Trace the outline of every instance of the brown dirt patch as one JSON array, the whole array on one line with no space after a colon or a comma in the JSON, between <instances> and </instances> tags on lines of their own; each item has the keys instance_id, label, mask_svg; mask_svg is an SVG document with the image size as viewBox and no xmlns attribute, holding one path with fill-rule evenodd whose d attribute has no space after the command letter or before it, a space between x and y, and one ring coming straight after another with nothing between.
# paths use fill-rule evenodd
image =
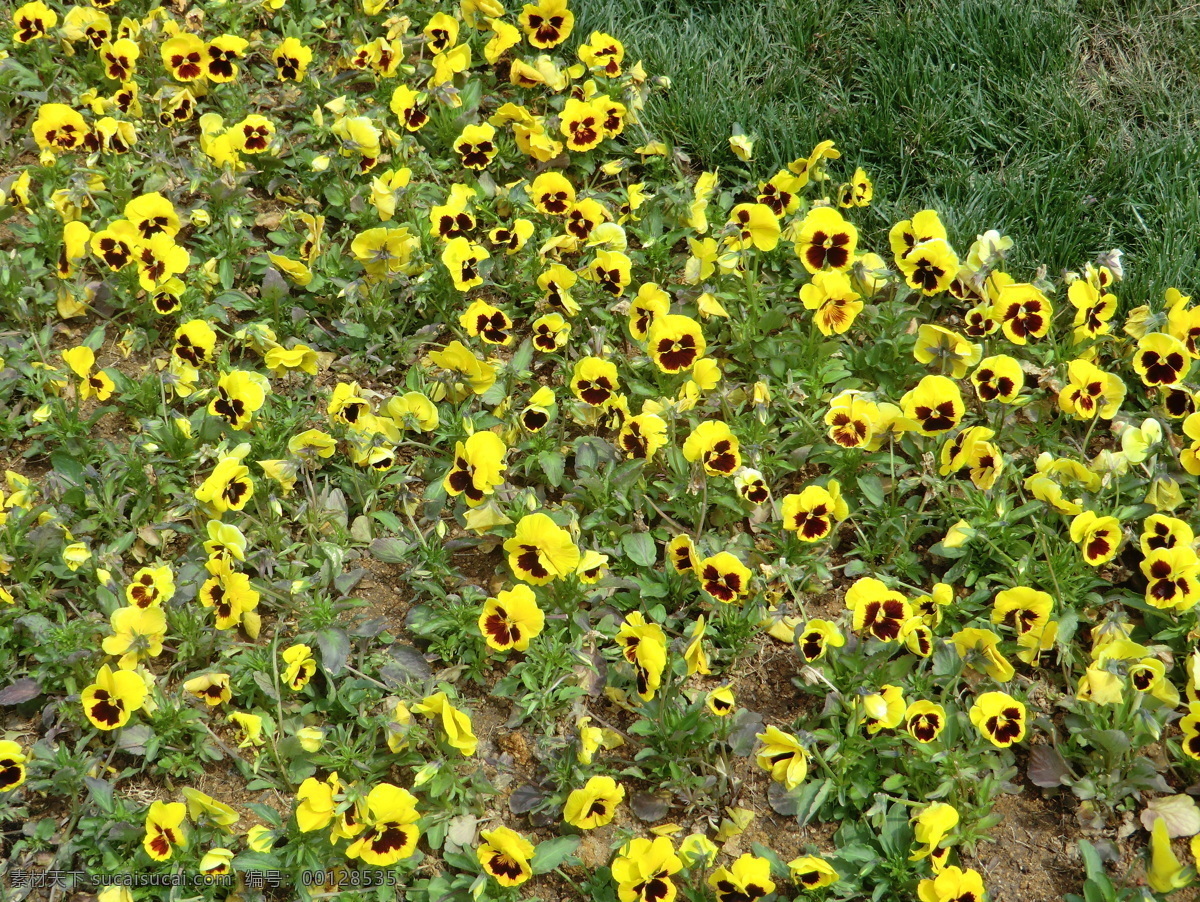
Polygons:
<instances>
[{"instance_id":1,"label":"brown dirt patch","mask_svg":"<svg viewBox=\"0 0 1200 902\"><path fill-rule=\"evenodd\" d=\"M964 856L964 865L976 868L982 875L993 902L1061 902L1067 892L1081 892L1083 869L1076 846L1078 827L1066 804L1059 798L1044 799L1033 791L1027 790L1018 795L1003 795L997 798L993 811L1004 819L988 833L995 842L981 842L973 856Z\"/></svg>"},{"instance_id":2,"label":"brown dirt patch","mask_svg":"<svg viewBox=\"0 0 1200 902\"><path fill-rule=\"evenodd\" d=\"M724 676L732 685L737 705L760 713L768 724L784 725L790 724L810 711L816 703L813 696L796 685L804 665L793 646L777 642L764 636L758 646L734 665Z\"/></svg>"},{"instance_id":3,"label":"brown dirt patch","mask_svg":"<svg viewBox=\"0 0 1200 902\"><path fill-rule=\"evenodd\" d=\"M368 571L368 575L363 578L354 589L353 594L367 603L361 610L363 619L382 618L388 623L387 631L397 636L401 631L412 602L412 592L400 577L406 568L401 565L379 561L368 555L364 555L356 563Z\"/></svg>"}]
</instances>

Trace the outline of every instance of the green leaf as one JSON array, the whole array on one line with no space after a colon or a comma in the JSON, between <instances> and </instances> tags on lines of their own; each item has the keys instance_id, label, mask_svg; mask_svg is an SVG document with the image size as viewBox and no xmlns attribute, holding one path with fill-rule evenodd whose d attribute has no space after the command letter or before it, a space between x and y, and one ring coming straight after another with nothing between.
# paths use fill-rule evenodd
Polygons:
<instances>
[{"instance_id":1,"label":"green leaf","mask_svg":"<svg viewBox=\"0 0 1200 902\"><path fill-rule=\"evenodd\" d=\"M1131 746L1129 736L1122 730L1101 730L1091 729L1083 732L1082 737L1105 750L1113 757L1119 757L1128 752Z\"/></svg>"},{"instance_id":2,"label":"green leaf","mask_svg":"<svg viewBox=\"0 0 1200 902\"><path fill-rule=\"evenodd\" d=\"M956 559L964 557L967 553L967 549L961 547L957 548L948 548L942 542L938 542L929 549L929 553L936 556L948 559Z\"/></svg>"},{"instance_id":3,"label":"green leaf","mask_svg":"<svg viewBox=\"0 0 1200 902\"><path fill-rule=\"evenodd\" d=\"M533 358L533 349L532 344L529 339L525 339L514 354L508 365L509 371L516 374L523 374L528 372Z\"/></svg>"},{"instance_id":4,"label":"green leaf","mask_svg":"<svg viewBox=\"0 0 1200 902\"><path fill-rule=\"evenodd\" d=\"M105 329L103 325L97 325L84 340L83 344L95 351L99 351L104 344L105 336Z\"/></svg>"},{"instance_id":5,"label":"green leaf","mask_svg":"<svg viewBox=\"0 0 1200 902\"><path fill-rule=\"evenodd\" d=\"M764 336L781 328L787 320L787 315L781 305L773 305L760 317L757 327L760 334Z\"/></svg>"},{"instance_id":6,"label":"green leaf","mask_svg":"<svg viewBox=\"0 0 1200 902\"><path fill-rule=\"evenodd\" d=\"M266 823L272 826L277 827L282 825L282 820L278 812L266 805L258 803L247 803L245 807L254 813Z\"/></svg>"},{"instance_id":7,"label":"green leaf","mask_svg":"<svg viewBox=\"0 0 1200 902\"><path fill-rule=\"evenodd\" d=\"M1057 648L1069 648L1077 630L1079 622L1079 614L1073 609L1068 608L1063 611L1059 618L1059 628L1056 640Z\"/></svg>"},{"instance_id":8,"label":"green leaf","mask_svg":"<svg viewBox=\"0 0 1200 902\"><path fill-rule=\"evenodd\" d=\"M637 576L631 580L637 587L640 595L642 599L653 598L663 598L667 596L669 591L668 587L665 581L661 581L653 575L645 577Z\"/></svg>"},{"instance_id":9,"label":"green leaf","mask_svg":"<svg viewBox=\"0 0 1200 902\"><path fill-rule=\"evenodd\" d=\"M54 625L45 616L35 613L30 613L18 618L16 622L26 630L33 638L39 642L45 641L55 629Z\"/></svg>"},{"instance_id":10,"label":"green leaf","mask_svg":"<svg viewBox=\"0 0 1200 902\"><path fill-rule=\"evenodd\" d=\"M878 855L874 849L860 842L855 842L838 848L838 857L850 864L863 864L872 863L878 860Z\"/></svg>"},{"instance_id":11,"label":"green leaf","mask_svg":"<svg viewBox=\"0 0 1200 902\"><path fill-rule=\"evenodd\" d=\"M258 688L263 691L266 696L274 701L279 700L279 695L273 683L270 675L256 671L253 675L253 681Z\"/></svg>"},{"instance_id":12,"label":"green leaf","mask_svg":"<svg viewBox=\"0 0 1200 902\"><path fill-rule=\"evenodd\" d=\"M436 609L428 605L415 605L407 614L405 620L405 627L419 638L435 638L438 634L441 619Z\"/></svg>"},{"instance_id":13,"label":"green leaf","mask_svg":"<svg viewBox=\"0 0 1200 902\"><path fill-rule=\"evenodd\" d=\"M794 815L799 825L804 826L816 818L828 797L833 787L832 781L825 779L807 783L803 788L803 792L796 801Z\"/></svg>"},{"instance_id":14,"label":"green leaf","mask_svg":"<svg viewBox=\"0 0 1200 902\"><path fill-rule=\"evenodd\" d=\"M403 527L399 518L394 514L388 511L375 511L372 515L376 521L388 531L394 533L398 533L402 531Z\"/></svg>"},{"instance_id":15,"label":"green leaf","mask_svg":"<svg viewBox=\"0 0 1200 902\"><path fill-rule=\"evenodd\" d=\"M272 267L267 269L264 273L260 290L260 297L267 305L277 305L290 295L290 290L285 279Z\"/></svg>"},{"instance_id":16,"label":"green leaf","mask_svg":"<svg viewBox=\"0 0 1200 902\"><path fill-rule=\"evenodd\" d=\"M153 730L146 724L135 724L121 729L116 738L116 744L118 748L132 755L148 755L148 750L154 735Z\"/></svg>"},{"instance_id":17,"label":"green leaf","mask_svg":"<svg viewBox=\"0 0 1200 902\"><path fill-rule=\"evenodd\" d=\"M465 871L469 871L478 867L479 863L477 858L473 855L469 855L462 852L443 851L442 856L443 860L452 867Z\"/></svg>"},{"instance_id":18,"label":"green leaf","mask_svg":"<svg viewBox=\"0 0 1200 902\"><path fill-rule=\"evenodd\" d=\"M560 836L538 844L531 862L531 867L534 874L542 874L550 872L561 865L573 856L580 843L580 838L575 836Z\"/></svg>"},{"instance_id":19,"label":"green leaf","mask_svg":"<svg viewBox=\"0 0 1200 902\"><path fill-rule=\"evenodd\" d=\"M295 785L299 785L307 778L314 775L316 771L316 767L311 762L300 759L293 759L287 763L287 771L289 780ZM300 754L302 751L297 741L295 751L290 749L283 754Z\"/></svg>"},{"instance_id":20,"label":"green leaf","mask_svg":"<svg viewBox=\"0 0 1200 902\"><path fill-rule=\"evenodd\" d=\"M840 363L827 365L822 372L822 384L829 385L836 383L852 375L850 371L846 369L844 365Z\"/></svg>"},{"instance_id":21,"label":"green leaf","mask_svg":"<svg viewBox=\"0 0 1200 902\"><path fill-rule=\"evenodd\" d=\"M366 515L359 515L352 521L350 529L351 538L358 542L366 543L372 540L370 520Z\"/></svg>"},{"instance_id":22,"label":"green leaf","mask_svg":"<svg viewBox=\"0 0 1200 902\"><path fill-rule=\"evenodd\" d=\"M881 481L875 474L866 474L858 477L858 487L864 498L874 507L879 507L883 505L885 496Z\"/></svg>"},{"instance_id":23,"label":"green leaf","mask_svg":"<svg viewBox=\"0 0 1200 902\"><path fill-rule=\"evenodd\" d=\"M1154 513L1156 510L1153 505L1143 503L1124 506L1115 513L1116 518L1123 522L1134 520L1140 520Z\"/></svg>"},{"instance_id":24,"label":"green leaf","mask_svg":"<svg viewBox=\"0 0 1200 902\"><path fill-rule=\"evenodd\" d=\"M728 741L733 754L739 757L749 757L757 742L757 735L764 730L764 720L761 714L746 708L739 708L734 716Z\"/></svg>"},{"instance_id":25,"label":"green leaf","mask_svg":"<svg viewBox=\"0 0 1200 902\"><path fill-rule=\"evenodd\" d=\"M641 567L651 567L657 562L657 547L650 533L630 533L622 538L622 547L627 557L635 564Z\"/></svg>"},{"instance_id":26,"label":"green leaf","mask_svg":"<svg viewBox=\"0 0 1200 902\"><path fill-rule=\"evenodd\" d=\"M82 779L87 788L91 797L100 809L107 814L112 812L113 806L113 797L114 789L112 784L105 780L85 775Z\"/></svg>"},{"instance_id":27,"label":"green leaf","mask_svg":"<svg viewBox=\"0 0 1200 902\"><path fill-rule=\"evenodd\" d=\"M542 468L547 481L551 486L556 488L560 486L565 472L565 458L562 453L555 451L543 451L538 456L538 461Z\"/></svg>"},{"instance_id":28,"label":"green leaf","mask_svg":"<svg viewBox=\"0 0 1200 902\"><path fill-rule=\"evenodd\" d=\"M896 858L908 856L913 840L913 833L908 818L908 810L904 805L894 804L887 809L882 829L880 833L880 845L888 856Z\"/></svg>"},{"instance_id":29,"label":"green leaf","mask_svg":"<svg viewBox=\"0 0 1200 902\"><path fill-rule=\"evenodd\" d=\"M323 665L331 676L336 676L343 670L350 651L350 639L344 631L335 627L330 627L320 631L317 635L317 643L321 653Z\"/></svg>"},{"instance_id":30,"label":"green leaf","mask_svg":"<svg viewBox=\"0 0 1200 902\"><path fill-rule=\"evenodd\" d=\"M581 441L576 444L575 467L576 471L593 470L598 462L598 455L595 448L591 443Z\"/></svg>"},{"instance_id":31,"label":"green leaf","mask_svg":"<svg viewBox=\"0 0 1200 902\"><path fill-rule=\"evenodd\" d=\"M236 856L231 864L239 871L256 871L275 870L279 869L280 861L276 856L252 851L246 851Z\"/></svg>"},{"instance_id":32,"label":"green leaf","mask_svg":"<svg viewBox=\"0 0 1200 902\"><path fill-rule=\"evenodd\" d=\"M500 404L507 396L508 392L504 382L501 380L493 384L479 399L482 404L493 406Z\"/></svg>"},{"instance_id":33,"label":"green leaf","mask_svg":"<svg viewBox=\"0 0 1200 902\"><path fill-rule=\"evenodd\" d=\"M1081 839L1078 843L1080 853L1085 865L1085 871L1088 878L1093 879L1105 876L1105 870L1103 861L1095 847L1089 841Z\"/></svg>"},{"instance_id":34,"label":"green leaf","mask_svg":"<svg viewBox=\"0 0 1200 902\"><path fill-rule=\"evenodd\" d=\"M51 455L51 462L54 470L66 479L69 484L76 486L84 486L85 480L82 464L63 453L56 453Z\"/></svg>"},{"instance_id":35,"label":"green leaf","mask_svg":"<svg viewBox=\"0 0 1200 902\"><path fill-rule=\"evenodd\" d=\"M370 555L380 561L390 563L402 563L408 561L408 555L412 548L412 544L396 537L374 539L369 546Z\"/></svg>"},{"instance_id":36,"label":"green leaf","mask_svg":"<svg viewBox=\"0 0 1200 902\"><path fill-rule=\"evenodd\" d=\"M221 258L218 268L218 272L220 283L223 289L227 291L233 288L235 280L234 275L234 269L232 261L227 256Z\"/></svg>"},{"instance_id":37,"label":"green leaf","mask_svg":"<svg viewBox=\"0 0 1200 902\"><path fill-rule=\"evenodd\" d=\"M1005 523L1010 524L1014 523L1022 519L1028 515L1045 509L1045 505L1039 501L1035 500L1026 503L1010 511L1004 519Z\"/></svg>"},{"instance_id":38,"label":"green leaf","mask_svg":"<svg viewBox=\"0 0 1200 902\"><path fill-rule=\"evenodd\" d=\"M367 575L368 571L363 568L356 568L356 569L344 572L334 578L334 586L341 597L347 596L362 579Z\"/></svg>"}]
</instances>

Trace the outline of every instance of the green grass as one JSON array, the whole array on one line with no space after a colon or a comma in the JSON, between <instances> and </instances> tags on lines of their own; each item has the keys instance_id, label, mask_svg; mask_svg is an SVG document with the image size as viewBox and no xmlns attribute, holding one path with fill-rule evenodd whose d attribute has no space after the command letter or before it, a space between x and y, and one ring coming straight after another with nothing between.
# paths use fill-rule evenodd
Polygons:
<instances>
[{"instance_id":1,"label":"green grass","mask_svg":"<svg viewBox=\"0 0 1200 902\"><path fill-rule=\"evenodd\" d=\"M1158 299L1173 284L1187 292L1197 261L1200 190L1194 167L1200 118L1199 6L1170 0L849 0L837 4L793 0L581 0L576 28L610 30L626 40L627 61L643 60L649 73L669 76L673 88L647 105L648 128L688 152L696 169L737 164L726 143L735 122L758 137L753 166L762 180L827 137L843 150L846 176L859 164L876 180L875 204L863 220L872 248L886 252L885 229L925 205L939 209L961 253L986 228L997 227L1017 240L1014 271L1046 263L1051 273L1075 268L1111 246L1125 249L1129 277L1121 293L1128 306Z\"/></svg>"}]
</instances>

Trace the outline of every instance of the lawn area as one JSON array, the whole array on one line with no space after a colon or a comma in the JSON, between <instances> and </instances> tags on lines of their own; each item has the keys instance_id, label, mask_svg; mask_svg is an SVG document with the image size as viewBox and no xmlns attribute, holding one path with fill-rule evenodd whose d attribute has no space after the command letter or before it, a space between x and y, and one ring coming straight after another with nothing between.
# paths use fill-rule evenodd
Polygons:
<instances>
[{"instance_id":1,"label":"lawn area","mask_svg":"<svg viewBox=\"0 0 1200 902\"><path fill-rule=\"evenodd\" d=\"M1019 237L1012 260L1020 265L1072 270L1110 246L1123 248L1134 263L1124 294L1138 304L1180 282L1197 267L1200 182L1195 170L1200 129L1200 7L1181 0L1048 0L946 0L850 0L841 4L782 0L593 0L579 6L579 26L622 31L632 58L644 58L648 71L669 76L672 90L650 101L646 118L649 131L676 143L697 170L737 163L726 141L735 123L758 138L753 171L762 180L827 138L835 141L851 165L862 165L875 181L876 199L865 222L876 242L894 222L928 206L939 210L953 239L969 241L989 227Z\"/></svg>"}]
</instances>

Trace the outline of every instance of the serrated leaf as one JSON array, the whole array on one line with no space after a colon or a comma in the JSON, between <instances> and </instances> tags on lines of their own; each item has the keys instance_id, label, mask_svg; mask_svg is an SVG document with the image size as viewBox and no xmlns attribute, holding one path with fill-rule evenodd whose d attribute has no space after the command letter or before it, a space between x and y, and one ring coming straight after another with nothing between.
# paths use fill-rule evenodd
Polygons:
<instances>
[{"instance_id":1,"label":"serrated leaf","mask_svg":"<svg viewBox=\"0 0 1200 902\"><path fill-rule=\"evenodd\" d=\"M794 816L801 827L816 819L817 815L821 813L821 808L829 797L829 793L833 788L833 781L825 780L808 782L804 784L804 792L800 795Z\"/></svg>"},{"instance_id":2,"label":"serrated leaf","mask_svg":"<svg viewBox=\"0 0 1200 902\"><path fill-rule=\"evenodd\" d=\"M395 537L374 539L370 544L368 549L371 556L380 561L390 563L403 563L407 561L409 553L412 549L412 544Z\"/></svg>"},{"instance_id":3,"label":"serrated leaf","mask_svg":"<svg viewBox=\"0 0 1200 902\"><path fill-rule=\"evenodd\" d=\"M85 775L82 779L87 788L92 799L105 813L111 813L113 805L113 796L114 788L112 784L106 780Z\"/></svg>"},{"instance_id":4,"label":"serrated leaf","mask_svg":"<svg viewBox=\"0 0 1200 902\"><path fill-rule=\"evenodd\" d=\"M277 701L279 696L271 677L266 674L256 671L253 675L253 680L256 686L261 690L271 699Z\"/></svg>"},{"instance_id":5,"label":"serrated leaf","mask_svg":"<svg viewBox=\"0 0 1200 902\"><path fill-rule=\"evenodd\" d=\"M638 819L646 823L653 823L663 819L670 810L670 802L654 794L643 792L635 792L630 797L629 803L631 811Z\"/></svg>"},{"instance_id":6,"label":"serrated leaf","mask_svg":"<svg viewBox=\"0 0 1200 902\"><path fill-rule=\"evenodd\" d=\"M250 802L245 804L246 808L254 813L267 824L278 827L282 825L282 820L279 813L269 806L259 803Z\"/></svg>"},{"instance_id":7,"label":"serrated leaf","mask_svg":"<svg viewBox=\"0 0 1200 902\"><path fill-rule=\"evenodd\" d=\"M533 858L530 863L533 874L542 874L547 873L560 866L572 856L580 844L580 838L576 836L560 836L538 844L535 850Z\"/></svg>"},{"instance_id":8,"label":"serrated leaf","mask_svg":"<svg viewBox=\"0 0 1200 902\"><path fill-rule=\"evenodd\" d=\"M1126 776L1126 783L1139 789L1152 791L1158 793L1170 794L1172 790L1151 759L1139 756L1134 762ZM1188 794L1192 794L1191 789L1187 789Z\"/></svg>"},{"instance_id":9,"label":"serrated leaf","mask_svg":"<svg viewBox=\"0 0 1200 902\"><path fill-rule=\"evenodd\" d=\"M516 374L528 373L533 357L533 345L529 339L525 339L517 349L508 364L509 371Z\"/></svg>"},{"instance_id":10,"label":"serrated leaf","mask_svg":"<svg viewBox=\"0 0 1200 902\"><path fill-rule=\"evenodd\" d=\"M408 679L420 681L427 679L432 675L431 667L422 654L414 647L402 644L394 644L389 649L389 653L393 659L394 663Z\"/></svg>"},{"instance_id":11,"label":"serrated leaf","mask_svg":"<svg viewBox=\"0 0 1200 902\"><path fill-rule=\"evenodd\" d=\"M1200 833L1200 810L1192 797L1185 795L1174 795L1152 799L1140 815L1141 822L1147 831L1151 831L1157 818L1162 817L1167 824L1169 838L1190 837Z\"/></svg>"},{"instance_id":12,"label":"serrated leaf","mask_svg":"<svg viewBox=\"0 0 1200 902\"><path fill-rule=\"evenodd\" d=\"M358 515L351 523L350 532L351 538L358 542L368 542L372 540L371 523L370 518L365 515Z\"/></svg>"},{"instance_id":13,"label":"serrated leaf","mask_svg":"<svg viewBox=\"0 0 1200 902\"><path fill-rule=\"evenodd\" d=\"M0 706L8 706L22 704L38 697L42 691L40 682L33 677L26 677L14 682L0 691Z\"/></svg>"},{"instance_id":14,"label":"serrated leaf","mask_svg":"<svg viewBox=\"0 0 1200 902\"><path fill-rule=\"evenodd\" d=\"M340 594L343 597L349 594L360 581L367 575L368 571L362 568L357 569L345 572L337 576L334 580L334 587Z\"/></svg>"},{"instance_id":15,"label":"serrated leaf","mask_svg":"<svg viewBox=\"0 0 1200 902\"><path fill-rule=\"evenodd\" d=\"M153 730L146 724L136 724L121 729L116 738L116 746L127 753L134 755L145 755L149 744L154 736Z\"/></svg>"},{"instance_id":16,"label":"serrated leaf","mask_svg":"<svg viewBox=\"0 0 1200 902\"><path fill-rule=\"evenodd\" d=\"M450 851L462 850L473 847L478 820L475 816L468 814L463 814L455 817L450 821L446 836L447 844L456 848Z\"/></svg>"},{"instance_id":17,"label":"serrated leaf","mask_svg":"<svg viewBox=\"0 0 1200 902\"><path fill-rule=\"evenodd\" d=\"M280 864L279 859L271 854L252 851L247 851L237 855L233 860L231 865L239 871L252 871L277 870Z\"/></svg>"},{"instance_id":18,"label":"serrated leaf","mask_svg":"<svg viewBox=\"0 0 1200 902\"><path fill-rule=\"evenodd\" d=\"M511 794L509 800L509 808L512 813L518 815L528 813L546 801L548 796L543 790L531 784L525 784L516 788Z\"/></svg>"},{"instance_id":19,"label":"serrated leaf","mask_svg":"<svg viewBox=\"0 0 1200 902\"><path fill-rule=\"evenodd\" d=\"M653 567L657 560L657 546L649 532L631 533L624 536L621 543L626 555L632 562L640 567Z\"/></svg>"},{"instance_id":20,"label":"serrated leaf","mask_svg":"<svg viewBox=\"0 0 1200 902\"><path fill-rule=\"evenodd\" d=\"M543 451L538 456L538 461L548 484L552 487L556 488L560 486L565 472L566 459L562 453L555 451Z\"/></svg>"},{"instance_id":21,"label":"serrated leaf","mask_svg":"<svg viewBox=\"0 0 1200 902\"><path fill-rule=\"evenodd\" d=\"M264 273L259 297L267 304L274 305L278 304L291 293L287 283L274 267L268 267Z\"/></svg>"},{"instance_id":22,"label":"serrated leaf","mask_svg":"<svg viewBox=\"0 0 1200 902\"><path fill-rule=\"evenodd\" d=\"M381 617L376 617L361 621L350 630L349 635L360 638L373 638L388 628L388 619Z\"/></svg>"},{"instance_id":23,"label":"serrated leaf","mask_svg":"<svg viewBox=\"0 0 1200 902\"><path fill-rule=\"evenodd\" d=\"M1034 785L1045 788L1058 787L1064 785L1069 782L1069 769L1067 764L1060 754L1052 745L1039 745L1032 748L1027 772L1030 780Z\"/></svg>"},{"instance_id":24,"label":"serrated leaf","mask_svg":"<svg viewBox=\"0 0 1200 902\"><path fill-rule=\"evenodd\" d=\"M879 507L883 505L885 496L882 484L878 476L871 474L865 474L858 477L857 481L858 487L864 498L874 507Z\"/></svg>"},{"instance_id":25,"label":"serrated leaf","mask_svg":"<svg viewBox=\"0 0 1200 902\"><path fill-rule=\"evenodd\" d=\"M735 715L728 741L733 754L739 757L748 757L752 752L757 742L757 734L763 732L764 724L762 715L748 709L742 708Z\"/></svg>"},{"instance_id":26,"label":"serrated leaf","mask_svg":"<svg viewBox=\"0 0 1200 902\"><path fill-rule=\"evenodd\" d=\"M40 641L44 640L51 631L54 630L54 626L45 616L35 613L31 613L18 618L16 623L26 629L34 639Z\"/></svg>"},{"instance_id":27,"label":"serrated leaf","mask_svg":"<svg viewBox=\"0 0 1200 902\"><path fill-rule=\"evenodd\" d=\"M768 803L775 812L786 817L794 817L800 809L801 798L808 785L803 785L789 791L783 784L772 781L768 788Z\"/></svg>"},{"instance_id":28,"label":"serrated leaf","mask_svg":"<svg viewBox=\"0 0 1200 902\"><path fill-rule=\"evenodd\" d=\"M1123 756L1131 748L1129 736L1122 730L1102 730L1092 729L1084 732L1083 736L1109 753L1113 757Z\"/></svg>"},{"instance_id":29,"label":"serrated leaf","mask_svg":"<svg viewBox=\"0 0 1200 902\"><path fill-rule=\"evenodd\" d=\"M342 629L334 627L329 627L320 631L317 635L316 640L321 653L322 663L328 673L332 676L336 676L343 670L350 651L350 639Z\"/></svg>"}]
</instances>

